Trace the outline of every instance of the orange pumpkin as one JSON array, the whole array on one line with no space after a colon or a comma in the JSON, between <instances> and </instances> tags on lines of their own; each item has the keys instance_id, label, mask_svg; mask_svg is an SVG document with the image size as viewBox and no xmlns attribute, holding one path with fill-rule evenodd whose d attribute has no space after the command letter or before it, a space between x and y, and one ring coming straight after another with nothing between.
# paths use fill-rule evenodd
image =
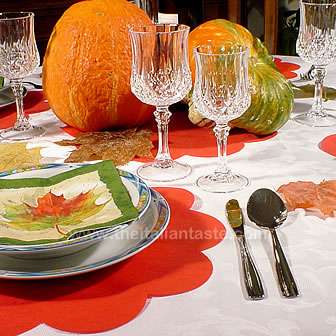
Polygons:
<instances>
[{"instance_id":1,"label":"orange pumpkin","mask_svg":"<svg viewBox=\"0 0 336 336\"><path fill-rule=\"evenodd\" d=\"M63 15L56 25L50 38L44 60L43 71L43 85L46 96L53 111L63 122L84 131L94 131L109 128L133 127L143 124L150 119L153 108L140 102L130 91L131 53L131 47L127 26L131 24L150 24L151 20L142 10L125 0L92 0L80 2L70 7Z\"/></svg>"}]
</instances>

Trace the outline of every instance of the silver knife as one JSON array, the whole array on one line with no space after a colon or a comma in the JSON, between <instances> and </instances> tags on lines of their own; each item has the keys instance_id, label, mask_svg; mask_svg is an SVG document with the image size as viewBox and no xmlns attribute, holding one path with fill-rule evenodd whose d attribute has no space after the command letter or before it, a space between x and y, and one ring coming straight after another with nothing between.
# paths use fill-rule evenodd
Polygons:
<instances>
[{"instance_id":1,"label":"silver knife","mask_svg":"<svg viewBox=\"0 0 336 336\"><path fill-rule=\"evenodd\" d=\"M237 200L231 199L226 205L227 218L230 224L236 235L240 251L241 260L243 268L244 276L244 280L246 288L247 293L250 299L255 300L259 300L264 298L264 291L263 287L262 282L257 269L250 254L247 246L245 237L244 232L244 226L243 215L241 209Z\"/></svg>"}]
</instances>

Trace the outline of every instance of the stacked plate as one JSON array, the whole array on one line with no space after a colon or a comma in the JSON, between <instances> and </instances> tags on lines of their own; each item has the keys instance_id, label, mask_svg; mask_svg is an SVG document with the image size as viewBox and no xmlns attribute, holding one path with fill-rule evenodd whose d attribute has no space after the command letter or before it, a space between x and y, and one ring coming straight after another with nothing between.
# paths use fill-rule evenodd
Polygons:
<instances>
[{"instance_id":1,"label":"stacked plate","mask_svg":"<svg viewBox=\"0 0 336 336\"><path fill-rule=\"evenodd\" d=\"M103 268L128 258L139 252L148 246L160 236L168 225L170 214L169 206L166 200L157 192L151 189L138 177L130 173L118 170L120 177L129 194L134 206L138 211L138 219L106 228L88 230L74 234L64 241L32 245L26 244L15 245L11 244L0 244L0 278L15 279L45 279L69 276L84 273ZM53 164L39 167L26 169L22 171L15 171L0 173L0 179L25 179L50 177L84 166L73 164Z\"/></svg>"}]
</instances>

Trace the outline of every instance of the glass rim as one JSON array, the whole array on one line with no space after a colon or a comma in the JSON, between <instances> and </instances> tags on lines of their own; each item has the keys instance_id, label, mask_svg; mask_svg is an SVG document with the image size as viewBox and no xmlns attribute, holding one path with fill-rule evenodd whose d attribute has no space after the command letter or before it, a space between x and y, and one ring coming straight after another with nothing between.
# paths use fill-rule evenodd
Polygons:
<instances>
[{"instance_id":1,"label":"glass rim","mask_svg":"<svg viewBox=\"0 0 336 336\"><path fill-rule=\"evenodd\" d=\"M193 48L194 53L198 55L205 56L223 56L236 55L246 53L249 51L249 47L240 44L236 45L233 44L232 47L236 47L241 49L240 51L230 52L229 53L226 49L222 52L213 53L209 52L202 52L198 51L199 48L204 47L212 47L212 45L210 44L200 44L202 45L197 45L197 46Z\"/></svg>"},{"instance_id":2,"label":"glass rim","mask_svg":"<svg viewBox=\"0 0 336 336\"><path fill-rule=\"evenodd\" d=\"M0 12L0 21L8 21L12 20L25 19L30 18L35 16L36 15L32 12L27 12L21 11L23 12ZM6 15L13 15L13 17L6 17L2 18L1 16L5 16Z\"/></svg>"},{"instance_id":3,"label":"glass rim","mask_svg":"<svg viewBox=\"0 0 336 336\"><path fill-rule=\"evenodd\" d=\"M138 24L130 25L128 26L128 30L130 33L143 34L170 34L188 31L190 30L190 27L188 25L182 24L173 24L175 23L168 24L170 23L164 24L165 23L159 24L161 23L157 24L153 23L152 25L150 24L143 24L145 25ZM161 32L157 31L145 31L135 30L135 28L140 27L144 28L147 27L156 27L159 26L172 26L179 27L179 29L172 31L165 31Z\"/></svg>"},{"instance_id":4,"label":"glass rim","mask_svg":"<svg viewBox=\"0 0 336 336\"><path fill-rule=\"evenodd\" d=\"M308 0L300 0L301 4L307 5L320 6L329 6L336 5L336 1L326 4L328 3L318 3L313 1L311 2Z\"/></svg>"}]
</instances>

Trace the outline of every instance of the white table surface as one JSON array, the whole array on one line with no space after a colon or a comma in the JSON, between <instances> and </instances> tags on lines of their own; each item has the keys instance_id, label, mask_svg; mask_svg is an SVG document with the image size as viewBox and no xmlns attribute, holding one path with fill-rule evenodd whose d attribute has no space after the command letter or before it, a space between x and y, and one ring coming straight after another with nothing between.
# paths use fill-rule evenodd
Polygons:
<instances>
[{"instance_id":1,"label":"white table surface","mask_svg":"<svg viewBox=\"0 0 336 336\"><path fill-rule=\"evenodd\" d=\"M195 167L191 176L179 183L172 183L164 185L184 188L195 194L200 199L194 207L199 211L209 214L224 222L227 229L226 237L220 244L204 252L213 263L213 274L203 286L190 292L168 297L153 298L143 311L133 320L121 327L110 331L91 335L164 336L201 336L205 335L218 336L336 336L336 218L322 219L307 215L301 210L291 213L283 226L278 230L278 234L301 293L299 298L289 300L282 298L277 287L276 275L272 267L272 254L270 236L268 232L259 230L246 220L247 224L246 231L250 248L262 276L267 295L265 300L254 302L244 299L240 279L238 252L232 231L227 225L223 209L227 200L236 197L244 208L251 193L260 187L275 188L290 181L303 180L319 181L336 178L336 158L318 149L319 142L328 135L336 133L335 127L315 129L290 121L279 131L277 136L267 141L246 144L244 150L229 156L229 163L233 169L251 178L251 185L243 191L227 195L210 194L197 188L194 183L197 177L214 168L217 159L185 156L178 161L187 162ZM76 335L66 332L58 331L42 324L22 335ZM313 99L301 99L295 101L294 114L308 109ZM329 66L326 85L336 87L336 66ZM53 147L46 146L46 156L61 156L65 153ZM132 162L122 168L134 172L140 163ZM325 105L336 110L336 101L328 101ZM300 59L282 56L282 60L293 60L297 63ZM43 118L53 118L48 111ZM305 65L300 71L308 69L310 65Z\"/></svg>"}]
</instances>

